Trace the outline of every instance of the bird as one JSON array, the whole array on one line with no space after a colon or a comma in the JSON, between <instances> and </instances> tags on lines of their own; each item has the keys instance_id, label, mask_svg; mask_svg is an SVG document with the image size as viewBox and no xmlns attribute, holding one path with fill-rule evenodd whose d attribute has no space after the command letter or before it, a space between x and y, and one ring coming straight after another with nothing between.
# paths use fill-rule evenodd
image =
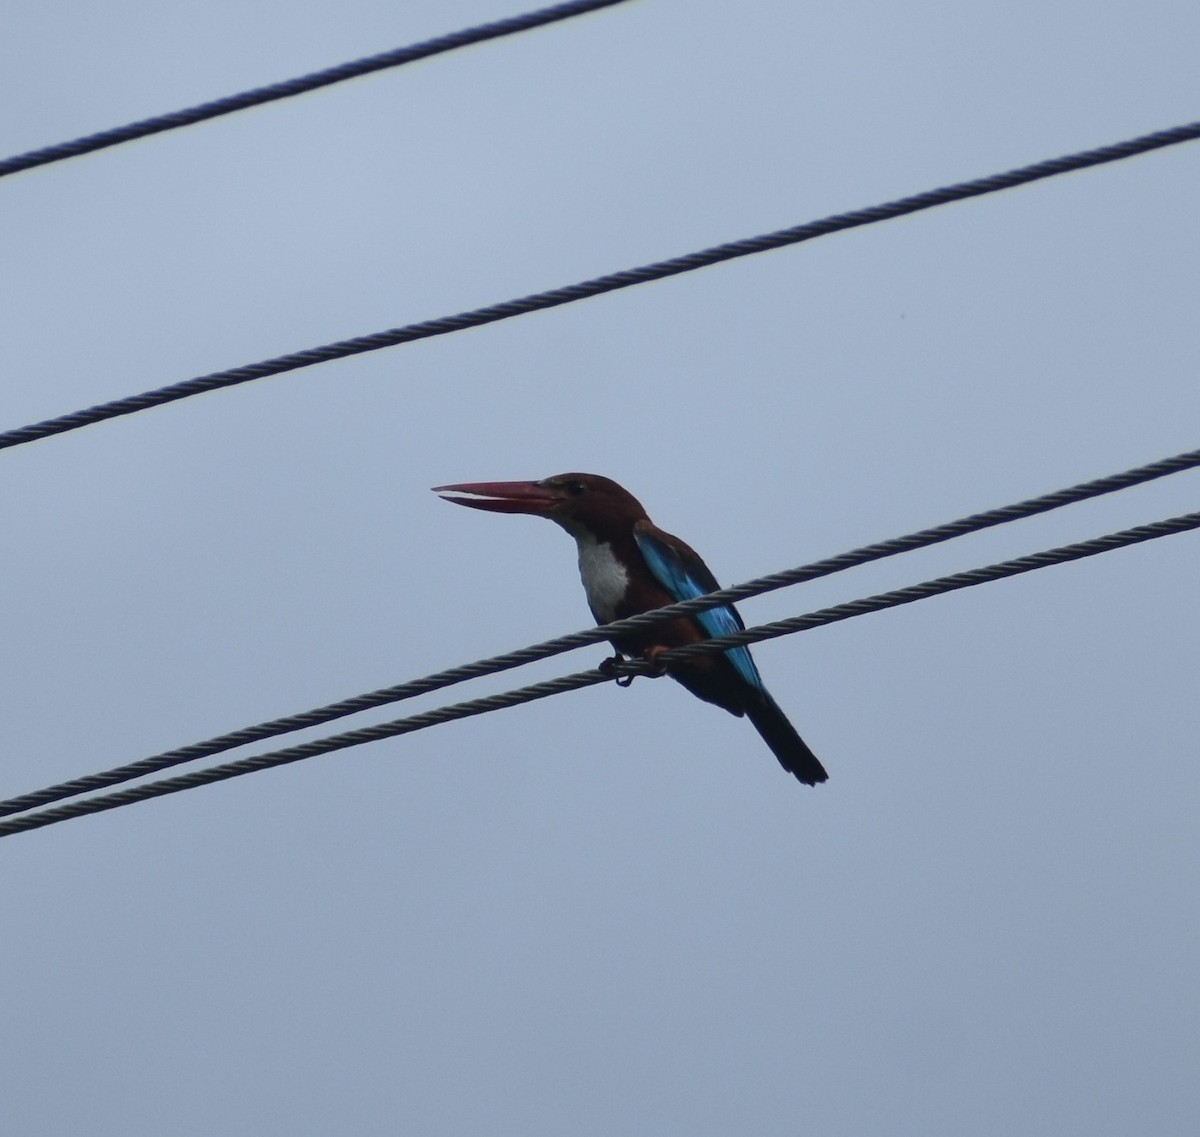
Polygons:
<instances>
[{"instance_id":1,"label":"bird","mask_svg":"<svg viewBox=\"0 0 1200 1137\"><path fill-rule=\"evenodd\" d=\"M576 540L580 573L591 612L600 625L718 590L719 585L701 557L687 543L653 525L640 501L613 480L597 474L566 473L535 481L463 483L432 488L444 500L484 511L535 515L554 521ZM666 663L666 672L694 695L752 723L785 770L807 786L827 781L827 772L767 690L747 647L739 647ZM639 656L655 664L663 652L745 628L734 606L725 605L611 637L617 659Z\"/></svg>"}]
</instances>

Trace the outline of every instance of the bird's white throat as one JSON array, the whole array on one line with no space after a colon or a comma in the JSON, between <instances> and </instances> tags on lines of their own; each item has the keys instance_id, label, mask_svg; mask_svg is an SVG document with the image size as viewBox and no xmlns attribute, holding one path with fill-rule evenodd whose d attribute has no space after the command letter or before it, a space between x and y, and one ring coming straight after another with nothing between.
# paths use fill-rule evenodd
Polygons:
<instances>
[{"instance_id":1,"label":"bird's white throat","mask_svg":"<svg viewBox=\"0 0 1200 1137\"><path fill-rule=\"evenodd\" d=\"M624 598L629 581L628 574L622 563L616 557L610 544L597 542L590 534L576 535L578 551L579 570L590 607L599 622L606 623L614 620L617 606Z\"/></svg>"}]
</instances>

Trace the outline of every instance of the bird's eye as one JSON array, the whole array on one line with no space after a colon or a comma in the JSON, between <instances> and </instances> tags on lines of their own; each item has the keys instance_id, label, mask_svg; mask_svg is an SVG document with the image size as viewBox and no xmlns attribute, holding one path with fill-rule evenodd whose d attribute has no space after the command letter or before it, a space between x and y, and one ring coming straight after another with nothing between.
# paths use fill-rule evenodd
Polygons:
<instances>
[{"instance_id":1,"label":"bird's eye","mask_svg":"<svg viewBox=\"0 0 1200 1137\"><path fill-rule=\"evenodd\" d=\"M586 488L582 481L574 480L567 483L565 488L568 493L573 496L578 496L584 493Z\"/></svg>"}]
</instances>

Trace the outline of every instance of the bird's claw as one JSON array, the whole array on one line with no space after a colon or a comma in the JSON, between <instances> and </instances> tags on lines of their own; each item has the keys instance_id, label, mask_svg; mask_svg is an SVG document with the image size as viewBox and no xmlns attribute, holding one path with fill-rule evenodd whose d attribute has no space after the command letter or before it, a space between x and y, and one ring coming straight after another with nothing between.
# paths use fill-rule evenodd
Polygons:
<instances>
[{"instance_id":1,"label":"bird's claw","mask_svg":"<svg viewBox=\"0 0 1200 1137\"><path fill-rule=\"evenodd\" d=\"M626 688L630 686L638 674L645 674L649 677L656 678L667 674L667 666L659 661L659 656L670 649L663 645L652 645L643 652L643 661L652 669L648 672L626 674L619 670L620 665L626 662L625 657L619 653L602 661L597 667L600 672L615 681L617 685Z\"/></svg>"},{"instance_id":2,"label":"bird's claw","mask_svg":"<svg viewBox=\"0 0 1200 1137\"><path fill-rule=\"evenodd\" d=\"M605 659L599 664L598 669L601 673L613 679L619 687L629 687L636 676L621 674L616 668L625 661L623 656L619 653Z\"/></svg>"}]
</instances>

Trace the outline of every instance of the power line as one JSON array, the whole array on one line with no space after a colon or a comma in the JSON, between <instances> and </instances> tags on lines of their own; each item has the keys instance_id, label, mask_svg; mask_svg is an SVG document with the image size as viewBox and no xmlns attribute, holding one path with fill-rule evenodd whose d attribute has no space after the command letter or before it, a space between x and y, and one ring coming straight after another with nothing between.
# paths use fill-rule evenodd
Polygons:
<instances>
[{"instance_id":1,"label":"power line","mask_svg":"<svg viewBox=\"0 0 1200 1137\"><path fill-rule=\"evenodd\" d=\"M612 677L596 670L572 674L495 695L451 705L393 721L362 728L81 801L69 803L0 822L0 837L194 788L370 742L406 734L446 722L490 712L596 684ZM807 630L973 586L1080 559L1200 527L1200 512L1195 512L936 579L668 651L659 658L664 663ZM630 675L653 673L650 665L641 660L618 665L615 673Z\"/></svg>"},{"instance_id":2,"label":"power line","mask_svg":"<svg viewBox=\"0 0 1200 1137\"><path fill-rule=\"evenodd\" d=\"M622 3L629 0L573 0L516 16L487 23L379 54L343 63L327 69L208 102L0 160L0 177L63 160L282 99L475 44L529 30Z\"/></svg>"},{"instance_id":3,"label":"power line","mask_svg":"<svg viewBox=\"0 0 1200 1137\"><path fill-rule=\"evenodd\" d=\"M1094 149L1051 159L1031 165L772 232L484 307L279 356L265 361L211 373L0 433L0 449L16 446L189 397L342 358L468 329L676 275L744 256L751 255L1070 172L1123 159L1200 138L1200 122L1194 122Z\"/></svg>"},{"instance_id":4,"label":"power line","mask_svg":"<svg viewBox=\"0 0 1200 1137\"><path fill-rule=\"evenodd\" d=\"M828 558L758 578L745 583L604 626L592 628L308 710L239 729L202 741L0 801L0 818L81 794L104 788L256 742L432 692L462 682L511 669L663 621L829 575L898 554L934 545L954 538L1049 511L1200 466L1200 448L992 510L985 511L896 538L874 543Z\"/></svg>"},{"instance_id":5,"label":"power line","mask_svg":"<svg viewBox=\"0 0 1200 1137\"><path fill-rule=\"evenodd\" d=\"M935 579L904 588L846 603L813 613L789 618L673 650L658 657L663 661L682 660L714 650L759 642L851 618L1044 568L1067 563L1151 540L1200 528L1200 510L1075 543ZM629 663L627 673L648 674L652 670L644 662Z\"/></svg>"}]
</instances>

